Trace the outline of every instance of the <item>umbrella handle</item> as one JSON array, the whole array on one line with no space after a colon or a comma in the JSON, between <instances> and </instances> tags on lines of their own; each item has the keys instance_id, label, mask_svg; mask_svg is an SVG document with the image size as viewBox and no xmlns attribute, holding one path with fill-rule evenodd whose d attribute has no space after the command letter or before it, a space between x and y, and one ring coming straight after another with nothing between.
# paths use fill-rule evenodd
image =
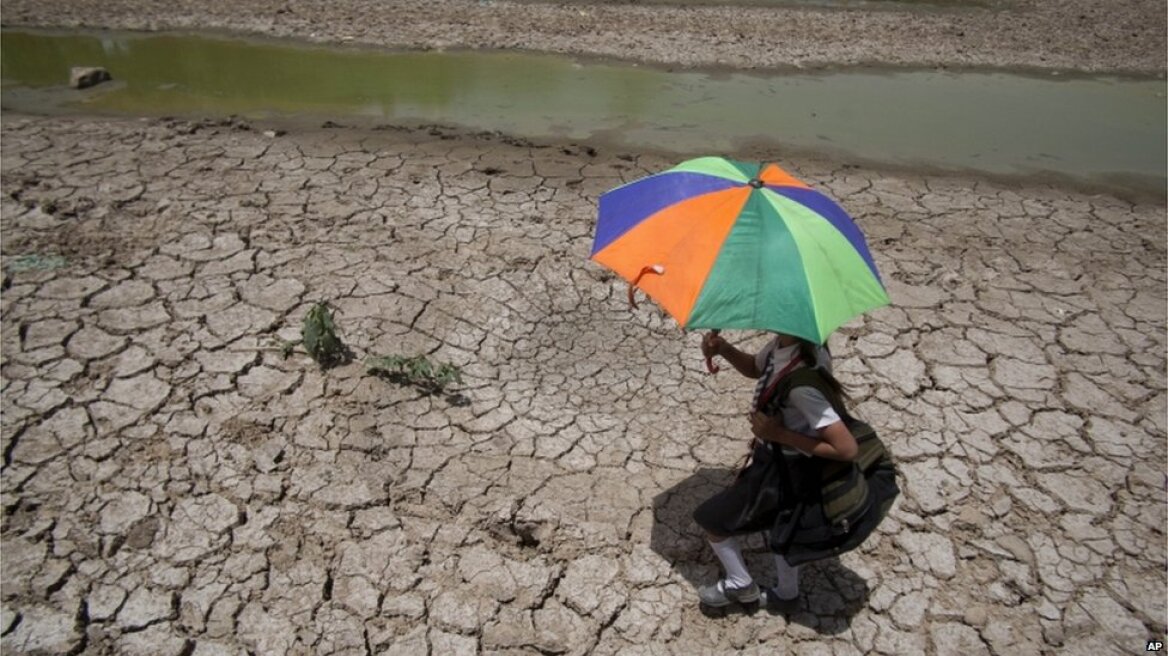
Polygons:
<instances>
[{"instance_id":1,"label":"umbrella handle","mask_svg":"<svg viewBox=\"0 0 1168 656\"><path fill-rule=\"evenodd\" d=\"M712 357L706 357L706 363L707 369L710 374L715 374L720 371L720 367L714 363ZM712 330L712 334L717 335L720 331L716 329Z\"/></svg>"}]
</instances>

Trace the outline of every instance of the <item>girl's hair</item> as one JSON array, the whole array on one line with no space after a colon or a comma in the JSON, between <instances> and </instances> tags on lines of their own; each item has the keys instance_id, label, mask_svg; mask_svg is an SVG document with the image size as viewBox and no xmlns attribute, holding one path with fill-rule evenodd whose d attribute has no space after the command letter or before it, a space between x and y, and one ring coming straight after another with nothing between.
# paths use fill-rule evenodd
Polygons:
<instances>
[{"instance_id":1,"label":"girl's hair","mask_svg":"<svg viewBox=\"0 0 1168 656\"><path fill-rule=\"evenodd\" d=\"M835 394L846 413L847 411L846 405L850 402L850 398L843 386L826 367L819 369L821 376ZM797 337L798 349L799 354L807 366L814 368L818 366L817 349L816 345L809 341Z\"/></svg>"}]
</instances>

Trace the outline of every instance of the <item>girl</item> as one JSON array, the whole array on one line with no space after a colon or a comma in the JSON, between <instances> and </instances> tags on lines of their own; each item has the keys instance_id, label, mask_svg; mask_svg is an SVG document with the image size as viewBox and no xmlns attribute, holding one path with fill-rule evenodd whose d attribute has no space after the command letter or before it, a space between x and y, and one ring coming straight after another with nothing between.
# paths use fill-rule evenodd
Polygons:
<instances>
[{"instance_id":1,"label":"girl","mask_svg":"<svg viewBox=\"0 0 1168 656\"><path fill-rule=\"evenodd\" d=\"M786 458L792 469L798 468L800 459L815 456L831 460L852 461L858 453L857 441L828 398L818 389L808 386L794 387L776 413L773 408L775 386L788 374L802 367L818 368L820 375L839 400L843 398L842 388L830 372L830 356L826 349L790 335L779 334L754 356L740 350L712 331L703 337L702 352L706 357L721 356L743 375L758 380L749 418L753 435L751 463L732 486L708 499L695 510L694 518L705 531L712 548L724 568L725 578L699 589L700 602L712 607L722 607L732 602L753 603L761 597L761 590L746 568L736 536L770 529L782 507L781 499L761 488L749 474L751 469L765 467L774 458ZM778 580L774 593L779 601L790 601L798 596L798 568L791 566L781 554L775 553Z\"/></svg>"}]
</instances>

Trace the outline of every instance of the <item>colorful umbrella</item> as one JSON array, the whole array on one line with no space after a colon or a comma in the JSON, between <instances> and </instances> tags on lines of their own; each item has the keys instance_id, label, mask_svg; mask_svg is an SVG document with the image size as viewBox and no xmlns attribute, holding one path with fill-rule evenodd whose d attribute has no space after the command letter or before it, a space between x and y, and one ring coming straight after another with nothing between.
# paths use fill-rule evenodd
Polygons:
<instances>
[{"instance_id":1,"label":"colorful umbrella","mask_svg":"<svg viewBox=\"0 0 1168 656\"><path fill-rule=\"evenodd\" d=\"M861 231L840 206L774 164L749 164L717 157L704 157L683 162L671 169L612 189L600 197L598 222L591 258L630 282L630 302L634 286L639 286L686 329L756 329L786 333L821 344L840 325L864 312L890 302Z\"/></svg>"}]
</instances>

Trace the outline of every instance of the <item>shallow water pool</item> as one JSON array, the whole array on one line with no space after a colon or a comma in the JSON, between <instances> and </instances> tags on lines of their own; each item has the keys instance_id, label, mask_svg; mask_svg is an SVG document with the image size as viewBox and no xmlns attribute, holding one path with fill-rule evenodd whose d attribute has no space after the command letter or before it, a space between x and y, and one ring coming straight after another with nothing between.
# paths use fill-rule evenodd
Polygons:
<instances>
[{"instance_id":1,"label":"shallow water pool","mask_svg":"<svg viewBox=\"0 0 1168 656\"><path fill-rule=\"evenodd\" d=\"M756 74L671 71L653 67L512 52L391 52L190 35L114 33L63 33L5 30L0 45L3 105L9 109L159 115L240 115L250 117L308 116L339 120L356 115L387 123L443 123L531 138L595 139L632 148L649 148L679 153L810 152L871 162L1006 175L1053 174L1084 182L1105 183L1157 191L1165 189L1167 148L1165 81L1106 77L1029 76L996 72L894 71L853 70ZM84 92L66 88L71 65L106 66L115 80Z\"/></svg>"}]
</instances>

